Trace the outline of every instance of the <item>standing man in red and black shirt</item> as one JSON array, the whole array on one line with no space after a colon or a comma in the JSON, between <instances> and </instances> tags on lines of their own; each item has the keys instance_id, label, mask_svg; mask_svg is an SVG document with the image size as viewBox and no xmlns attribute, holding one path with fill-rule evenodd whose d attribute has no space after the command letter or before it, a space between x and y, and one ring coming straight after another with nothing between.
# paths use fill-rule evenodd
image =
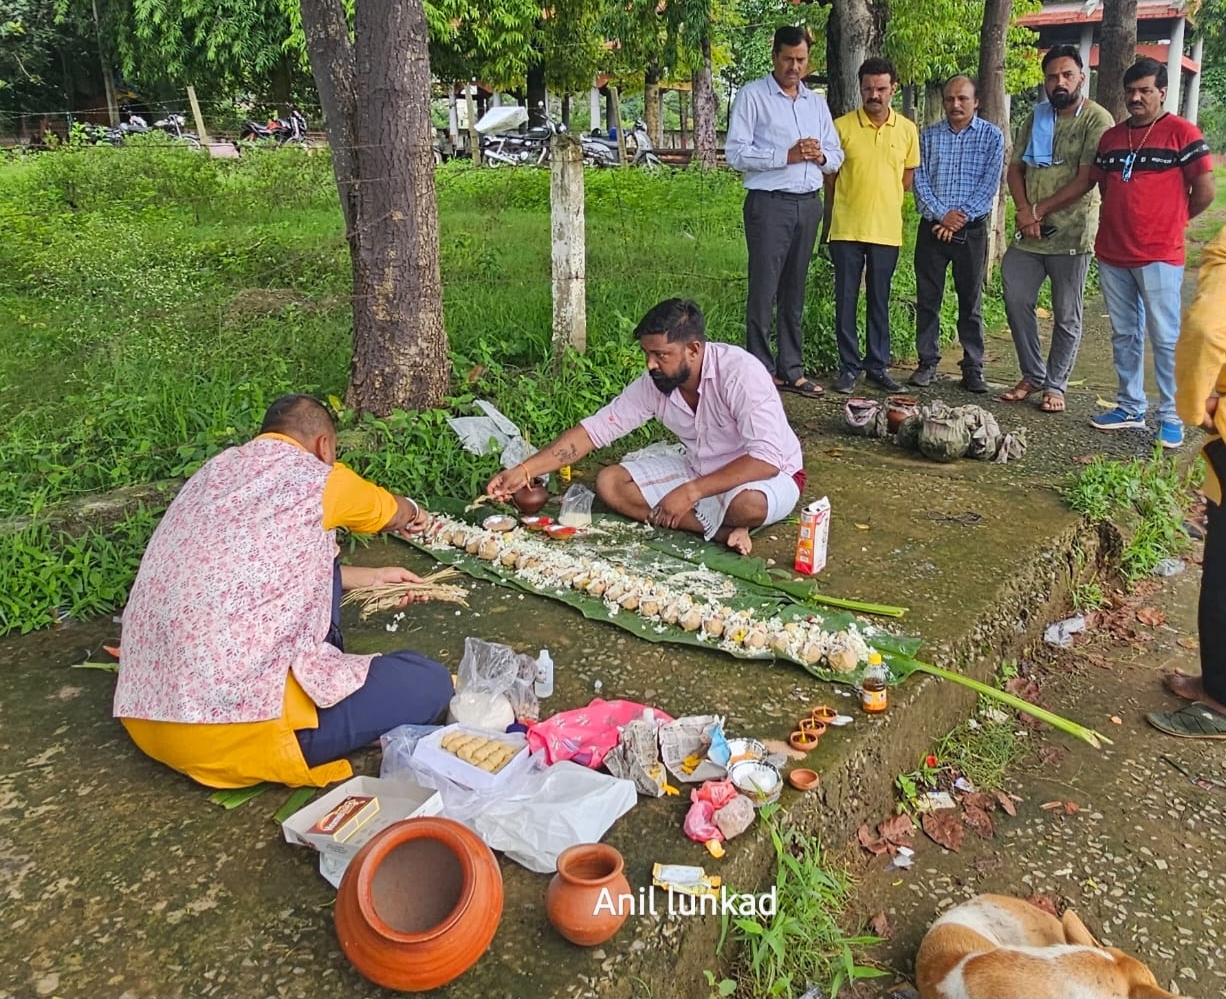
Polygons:
<instances>
[{"instance_id":1,"label":"standing man in red and black shirt","mask_svg":"<svg viewBox=\"0 0 1226 999\"><path fill-rule=\"evenodd\" d=\"M1119 383L1115 408L1090 420L1093 428L1104 431L1144 427L1147 401L1144 389L1144 346L1148 332L1159 398L1156 438L1164 448L1179 448L1183 442L1183 425L1175 410L1174 352L1180 329L1182 276L1185 260L1185 229L1189 220L1205 210L1215 199L1215 186L1209 148L1196 124L1163 110L1168 80L1166 65L1145 57L1127 69L1123 81L1129 118L1103 133L1087 185L1098 183L1102 192L1101 220L1095 244L1102 290L1111 320L1113 357Z\"/></svg>"}]
</instances>

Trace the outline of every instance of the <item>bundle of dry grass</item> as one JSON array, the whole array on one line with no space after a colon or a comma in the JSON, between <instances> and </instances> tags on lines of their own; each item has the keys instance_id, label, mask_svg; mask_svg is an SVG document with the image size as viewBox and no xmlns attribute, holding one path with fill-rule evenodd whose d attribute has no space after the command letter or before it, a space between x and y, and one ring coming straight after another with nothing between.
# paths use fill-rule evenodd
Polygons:
<instances>
[{"instance_id":1,"label":"bundle of dry grass","mask_svg":"<svg viewBox=\"0 0 1226 999\"><path fill-rule=\"evenodd\" d=\"M420 582L404 582L360 587L347 591L342 598L342 606L358 604L360 617L364 620L373 614L398 608L407 596L424 596L429 600L455 603L468 608L466 600L468 592L465 588L445 581L461 575L455 568L447 567L422 578Z\"/></svg>"}]
</instances>

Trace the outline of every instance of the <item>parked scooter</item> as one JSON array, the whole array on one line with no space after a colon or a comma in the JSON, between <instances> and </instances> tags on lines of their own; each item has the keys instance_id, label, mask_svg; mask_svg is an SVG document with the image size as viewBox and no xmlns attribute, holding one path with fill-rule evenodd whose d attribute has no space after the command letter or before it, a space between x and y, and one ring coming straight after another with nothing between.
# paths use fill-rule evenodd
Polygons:
<instances>
[{"instance_id":1,"label":"parked scooter","mask_svg":"<svg viewBox=\"0 0 1226 999\"><path fill-rule=\"evenodd\" d=\"M545 124L517 132L528 120L528 109L518 106L506 106L491 109L473 126L480 135L480 150L483 163L491 167L506 165L522 165L541 166L549 163L551 136L565 131L565 127L544 113Z\"/></svg>"},{"instance_id":2,"label":"parked scooter","mask_svg":"<svg viewBox=\"0 0 1226 999\"><path fill-rule=\"evenodd\" d=\"M620 155L617 140L603 136L596 130L589 134L580 135L585 164L600 167L610 167L620 164ZM631 165L656 170L664 165L655 152L644 121L640 119L634 122L631 133L627 138L627 142L633 141L634 148Z\"/></svg>"}]
</instances>

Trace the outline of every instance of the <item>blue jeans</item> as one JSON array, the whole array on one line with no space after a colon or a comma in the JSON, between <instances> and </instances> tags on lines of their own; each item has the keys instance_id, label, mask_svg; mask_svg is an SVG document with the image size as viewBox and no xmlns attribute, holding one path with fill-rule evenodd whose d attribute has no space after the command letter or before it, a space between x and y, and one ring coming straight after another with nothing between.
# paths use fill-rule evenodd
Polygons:
<instances>
[{"instance_id":1,"label":"blue jeans","mask_svg":"<svg viewBox=\"0 0 1226 999\"><path fill-rule=\"evenodd\" d=\"M1175 402L1174 351L1180 332L1182 267L1158 262L1135 268L1120 268L1099 260L1100 284L1111 320L1113 360L1119 383L1117 405L1131 414L1143 415L1148 407L1144 386L1144 356L1146 333L1150 340L1159 399L1157 415L1161 421L1177 421Z\"/></svg>"},{"instance_id":2,"label":"blue jeans","mask_svg":"<svg viewBox=\"0 0 1226 999\"><path fill-rule=\"evenodd\" d=\"M365 684L358 690L331 707L318 709L318 728L295 731L307 764L312 767L340 759L378 739L385 733L403 724L429 724L442 718L454 693L449 671L439 663L413 651L404 650L376 656L371 662ZM332 623L327 641L343 651L343 642L340 631L340 571L338 562L334 570Z\"/></svg>"}]
</instances>

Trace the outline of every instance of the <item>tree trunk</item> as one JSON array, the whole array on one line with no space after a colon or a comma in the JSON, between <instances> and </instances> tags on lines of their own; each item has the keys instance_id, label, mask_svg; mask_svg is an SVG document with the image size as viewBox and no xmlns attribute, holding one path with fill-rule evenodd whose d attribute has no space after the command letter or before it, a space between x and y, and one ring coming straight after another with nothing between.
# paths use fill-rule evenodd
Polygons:
<instances>
[{"instance_id":1,"label":"tree trunk","mask_svg":"<svg viewBox=\"0 0 1226 999\"><path fill-rule=\"evenodd\" d=\"M1096 100L1108 110L1117 122L1123 120L1127 113L1122 81L1124 73L1136 60L1137 26L1137 0L1104 0L1103 7Z\"/></svg>"},{"instance_id":2,"label":"tree trunk","mask_svg":"<svg viewBox=\"0 0 1226 999\"><path fill-rule=\"evenodd\" d=\"M649 137L657 149L663 145L662 138L662 117L660 113L659 86L663 74L659 64L652 62L646 67L644 73L644 119Z\"/></svg>"},{"instance_id":3,"label":"tree trunk","mask_svg":"<svg viewBox=\"0 0 1226 999\"><path fill-rule=\"evenodd\" d=\"M712 62L710 32L704 32L701 39L702 66L695 70L692 77L694 132L694 161L704 170L714 169L716 165L716 103L712 80Z\"/></svg>"},{"instance_id":4,"label":"tree trunk","mask_svg":"<svg viewBox=\"0 0 1226 999\"><path fill-rule=\"evenodd\" d=\"M904 116L914 121L916 120L915 94L915 84L907 84L902 87L902 112Z\"/></svg>"},{"instance_id":5,"label":"tree trunk","mask_svg":"<svg viewBox=\"0 0 1226 999\"><path fill-rule=\"evenodd\" d=\"M293 66L288 55L283 54L271 71L270 80L273 99L278 110L278 116L289 117L290 111Z\"/></svg>"},{"instance_id":6,"label":"tree trunk","mask_svg":"<svg viewBox=\"0 0 1226 999\"><path fill-rule=\"evenodd\" d=\"M547 105L547 93L545 71L545 65L539 62L529 65L527 72L527 107L530 126L540 126L545 124L545 112Z\"/></svg>"},{"instance_id":7,"label":"tree trunk","mask_svg":"<svg viewBox=\"0 0 1226 999\"><path fill-rule=\"evenodd\" d=\"M860 66L867 57L880 55L888 11L886 5L878 0L833 0L827 25L826 40L827 72L827 98L832 115L836 117L857 107L861 104L858 73Z\"/></svg>"},{"instance_id":8,"label":"tree trunk","mask_svg":"<svg viewBox=\"0 0 1226 999\"><path fill-rule=\"evenodd\" d=\"M433 158L428 37L421 0L365 0L356 7L352 47L340 0L302 0L302 13L313 69L325 113L342 200L354 214L346 219L353 269L354 348L346 402L355 409L386 416L394 409L418 409L439 405L446 396L449 378L448 345L443 323ZM350 173L341 173L346 149L349 155ZM349 141L344 143L346 121Z\"/></svg>"},{"instance_id":9,"label":"tree trunk","mask_svg":"<svg viewBox=\"0 0 1226 999\"><path fill-rule=\"evenodd\" d=\"M986 0L980 38L978 96L980 117L1000 127L1005 136L1006 150L1004 162L1008 163L1011 132L1008 120L1008 105L1005 87L1005 43L1012 10L1011 0ZM989 231L988 264L985 274L985 281L989 279L993 269L1002 259L1007 248L1005 190L1005 169L1003 163L996 205L992 212Z\"/></svg>"},{"instance_id":10,"label":"tree trunk","mask_svg":"<svg viewBox=\"0 0 1226 999\"><path fill-rule=\"evenodd\" d=\"M925 84L924 97L923 119L921 123L921 127L940 121L944 117L943 102L943 82L930 82Z\"/></svg>"},{"instance_id":11,"label":"tree trunk","mask_svg":"<svg viewBox=\"0 0 1226 999\"><path fill-rule=\"evenodd\" d=\"M112 71L105 51L99 14L97 0L92 0L92 12L100 62L109 123L113 128L119 124L119 115Z\"/></svg>"}]
</instances>

